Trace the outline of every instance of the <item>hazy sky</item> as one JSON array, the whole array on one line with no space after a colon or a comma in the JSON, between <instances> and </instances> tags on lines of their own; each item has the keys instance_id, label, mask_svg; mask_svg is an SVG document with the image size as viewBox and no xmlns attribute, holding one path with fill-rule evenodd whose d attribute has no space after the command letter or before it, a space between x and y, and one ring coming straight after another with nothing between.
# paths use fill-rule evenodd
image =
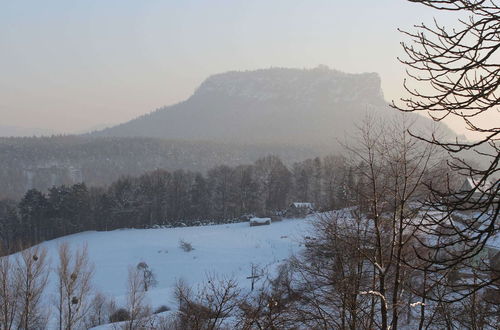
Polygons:
<instances>
[{"instance_id":1,"label":"hazy sky","mask_svg":"<svg viewBox=\"0 0 500 330\"><path fill-rule=\"evenodd\" d=\"M104 123L120 123L165 105L181 101L189 96L208 75L225 71L266 68L271 66L309 68L322 64L347 72L377 72L381 75L385 99L390 100L400 95L404 68L395 59L401 52L399 43L404 37L396 31L397 27L410 28L412 24L431 20L436 13L424 7L401 0L240 0L188 0L166 1L144 0L18 1L0 0L0 125L47 128L61 132L73 132ZM460 126L452 125L455 130L460 130Z\"/></svg>"}]
</instances>

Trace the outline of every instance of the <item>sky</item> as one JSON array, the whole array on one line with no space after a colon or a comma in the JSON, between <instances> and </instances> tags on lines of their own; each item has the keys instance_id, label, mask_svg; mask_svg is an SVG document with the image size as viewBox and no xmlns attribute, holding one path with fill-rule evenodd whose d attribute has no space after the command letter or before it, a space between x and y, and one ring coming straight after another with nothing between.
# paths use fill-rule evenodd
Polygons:
<instances>
[{"instance_id":1,"label":"sky","mask_svg":"<svg viewBox=\"0 0 500 330\"><path fill-rule=\"evenodd\" d=\"M205 78L213 74L233 70L248 70L273 67L313 68L321 64L349 73L376 72L380 74L386 100L398 99L402 94L404 68L396 59L402 53L400 43L405 38L396 28L411 29L413 24L430 21L435 17L444 23L451 18L423 6L402 0L175 0L85 0L78 1L56 0L0 0L0 125L43 128L62 133L80 132L103 125L124 122L163 106L179 102L189 97ZM460 123L448 122L450 126L460 134L466 133Z\"/></svg>"}]
</instances>

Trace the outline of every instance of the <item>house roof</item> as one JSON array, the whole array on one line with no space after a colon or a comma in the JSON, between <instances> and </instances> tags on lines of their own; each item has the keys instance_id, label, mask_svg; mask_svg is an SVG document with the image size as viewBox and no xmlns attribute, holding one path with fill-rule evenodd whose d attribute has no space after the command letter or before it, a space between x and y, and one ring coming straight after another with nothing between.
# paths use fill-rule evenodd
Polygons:
<instances>
[{"instance_id":1,"label":"house roof","mask_svg":"<svg viewBox=\"0 0 500 330\"><path fill-rule=\"evenodd\" d=\"M460 189L460 191L464 192L469 191L475 188L477 188L479 191L484 192L488 190L494 186L494 182L490 180L486 180L482 182L480 178L474 177L466 177Z\"/></svg>"}]
</instances>

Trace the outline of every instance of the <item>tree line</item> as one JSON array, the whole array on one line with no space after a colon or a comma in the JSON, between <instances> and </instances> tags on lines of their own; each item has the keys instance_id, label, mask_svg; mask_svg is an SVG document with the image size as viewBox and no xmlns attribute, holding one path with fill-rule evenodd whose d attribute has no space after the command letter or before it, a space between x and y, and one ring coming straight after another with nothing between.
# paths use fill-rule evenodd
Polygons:
<instances>
[{"instance_id":1,"label":"tree line","mask_svg":"<svg viewBox=\"0 0 500 330\"><path fill-rule=\"evenodd\" d=\"M179 226L205 223L234 221L244 215L270 216L282 213L292 201L313 202L320 211L348 206L352 201L356 177L353 167L348 165L345 158L338 156L308 159L287 167L278 156L268 155L249 165L229 166L223 165L214 167L205 173L182 170L170 171L160 169L148 172L138 177L122 177L107 187L89 187L84 183L55 186L44 192L34 189L27 191L20 201L0 200L0 237L5 252L59 237L88 230L106 231L121 228L149 228L155 226Z\"/></svg>"},{"instance_id":2,"label":"tree line","mask_svg":"<svg viewBox=\"0 0 500 330\"><path fill-rule=\"evenodd\" d=\"M102 137L65 135L65 136L9 138L0 138L0 198L20 199L28 189L34 188L44 191L55 185L70 185L83 181L90 186L108 185L125 175L138 176L144 173L158 168L179 169L204 172L220 163L234 166L253 162L259 158L269 154L277 154L288 164L315 156L320 152L324 155L323 150L315 151L314 149L296 146L262 145L255 144L241 145L228 143L179 141L140 137Z\"/></svg>"}]
</instances>

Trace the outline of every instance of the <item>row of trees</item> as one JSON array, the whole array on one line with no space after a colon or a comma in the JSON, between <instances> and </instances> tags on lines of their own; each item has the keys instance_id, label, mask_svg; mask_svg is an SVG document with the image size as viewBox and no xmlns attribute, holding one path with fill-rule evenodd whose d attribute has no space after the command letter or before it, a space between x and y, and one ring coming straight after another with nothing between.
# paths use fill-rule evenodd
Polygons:
<instances>
[{"instance_id":1,"label":"row of trees","mask_svg":"<svg viewBox=\"0 0 500 330\"><path fill-rule=\"evenodd\" d=\"M125 175L138 176L147 171L151 171L157 168L181 169L204 172L213 167L220 164L236 165L250 163L268 154L278 154L287 164L314 156L317 152L309 148L291 146L241 145L226 143L178 141L139 137L56 136L45 137L0 138L0 198L21 198L28 189L33 188L44 191L55 185L70 185L84 180L89 186L99 186L108 185Z\"/></svg>"},{"instance_id":2,"label":"row of trees","mask_svg":"<svg viewBox=\"0 0 500 330\"><path fill-rule=\"evenodd\" d=\"M231 167L222 165L211 169L205 174L181 170L174 171L156 170L137 177L123 177L106 188L89 188L83 183L73 185L53 187L46 194L35 189L29 190L18 203L7 200L0 201L0 234L4 249L11 250L21 245L32 244L86 230L110 230L129 227L142 228L158 225L172 225L191 224L207 221L229 221L246 214L270 215L282 212L292 201L313 202L320 209L331 209L345 206L352 202L352 190L356 180L353 169L348 166L342 157L331 156L306 160L295 164L290 169L276 156L268 156L257 160L254 164Z\"/></svg>"}]
</instances>

